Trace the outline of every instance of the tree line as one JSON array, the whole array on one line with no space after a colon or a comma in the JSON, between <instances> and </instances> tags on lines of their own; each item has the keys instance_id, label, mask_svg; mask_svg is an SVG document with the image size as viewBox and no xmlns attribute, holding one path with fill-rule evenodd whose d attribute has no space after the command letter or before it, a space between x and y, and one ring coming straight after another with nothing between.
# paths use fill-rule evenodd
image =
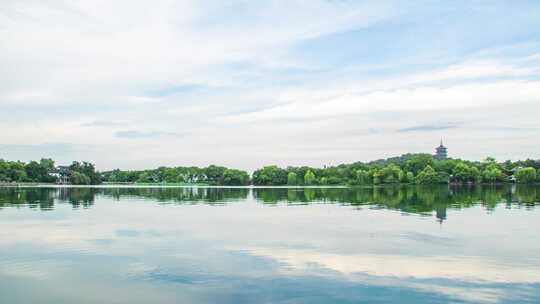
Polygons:
<instances>
[{"instance_id":1,"label":"tree line","mask_svg":"<svg viewBox=\"0 0 540 304\"><path fill-rule=\"evenodd\" d=\"M68 183L77 185L90 184L100 184L101 180L100 173L96 171L94 164L87 162L82 162L74 161L70 166L64 167L61 171L55 166L55 162L51 159L44 158L39 161L31 161L27 163L19 161L7 161L0 158L0 182L28 183L55 183L62 180Z\"/></svg>"},{"instance_id":2,"label":"tree line","mask_svg":"<svg viewBox=\"0 0 540 304\"><path fill-rule=\"evenodd\" d=\"M281 168L277 166L266 166L253 172L252 181L254 185L297 185L301 186L320 185L372 185L397 184L490 184L514 182L521 183L531 183L540 182L540 160L510 161L500 163L490 156L483 161L469 161L457 159L436 160L431 154L407 154L402 156L365 163L359 162L321 168L315 168L306 166Z\"/></svg>"},{"instance_id":3,"label":"tree line","mask_svg":"<svg viewBox=\"0 0 540 304\"><path fill-rule=\"evenodd\" d=\"M0 182L31 182L52 183L60 181L78 185L107 183L176 184L228 185L233 186L249 185L280 186L343 185L361 186L366 185L405 184L492 184L513 182L522 183L533 183L540 182L540 160L511 161L499 162L489 156L483 161L470 161L458 159L449 159L439 160L428 154L406 154L398 157L368 162L360 162L317 168L307 166L282 168L272 165L255 170L251 176L246 171L213 165L201 168L193 166L163 167L146 170L116 170L101 172L96 171L94 164L87 162L73 162L69 167L59 170L52 159L43 159L26 163L19 161L7 161L0 159Z\"/></svg>"},{"instance_id":4,"label":"tree line","mask_svg":"<svg viewBox=\"0 0 540 304\"><path fill-rule=\"evenodd\" d=\"M246 171L228 168L221 166L211 165L203 168L193 166L189 167L160 167L156 169L146 170L139 170L125 171L117 169L111 171L103 172L101 175L103 182L114 183L144 183L191 184L218 185L228 185L232 186L237 185L250 185L250 176Z\"/></svg>"}]
</instances>

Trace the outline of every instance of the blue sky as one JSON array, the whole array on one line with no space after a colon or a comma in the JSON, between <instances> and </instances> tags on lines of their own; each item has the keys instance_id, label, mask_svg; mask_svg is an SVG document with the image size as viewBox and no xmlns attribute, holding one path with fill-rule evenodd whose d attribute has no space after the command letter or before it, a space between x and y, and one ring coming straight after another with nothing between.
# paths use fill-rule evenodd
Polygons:
<instances>
[{"instance_id":1,"label":"blue sky","mask_svg":"<svg viewBox=\"0 0 540 304\"><path fill-rule=\"evenodd\" d=\"M0 81L0 113L0 158L26 160L49 156L65 164L75 159L94 161L99 169L124 168L140 169L166 165L200 165L217 164L252 169L265 164L318 166L376 159L412 152L431 152L442 137L452 157L482 159L489 155L500 159L540 158L538 143L540 132L540 4L536 1L248 1L124 1L18 1L6 0L0 13Z\"/></svg>"}]
</instances>

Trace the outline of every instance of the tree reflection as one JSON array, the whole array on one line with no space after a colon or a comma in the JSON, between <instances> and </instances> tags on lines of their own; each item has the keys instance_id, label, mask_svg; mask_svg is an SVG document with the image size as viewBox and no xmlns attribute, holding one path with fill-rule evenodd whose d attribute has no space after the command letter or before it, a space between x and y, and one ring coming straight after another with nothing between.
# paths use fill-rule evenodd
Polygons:
<instances>
[{"instance_id":1,"label":"tree reflection","mask_svg":"<svg viewBox=\"0 0 540 304\"><path fill-rule=\"evenodd\" d=\"M57 193L58 193L58 200L62 202L66 202L70 204L75 208L84 207L82 208L87 208L91 207L94 203L96 194L99 190L95 188L60 188Z\"/></svg>"},{"instance_id":2,"label":"tree reflection","mask_svg":"<svg viewBox=\"0 0 540 304\"><path fill-rule=\"evenodd\" d=\"M22 190L17 188L11 187L0 187L0 209L5 207L12 206L16 207L25 206L32 208L38 208L41 210L49 210L53 209L54 203L54 192L49 189L39 188L30 189L26 189Z\"/></svg>"},{"instance_id":3,"label":"tree reflection","mask_svg":"<svg viewBox=\"0 0 540 304\"><path fill-rule=\"evenodd\" d=\"M290 205L299 205L329 203L353 206L360 209L364 206L396 210L406 213L425 215L434 215L441 222L447 219L447 209L458 209L481 206L490 211L501 205L506 208L534 208L540 204L540 192L538 186L522 185L504 185L502 186L462 186L458 187L440 186L411 186L348 188L213 188L197 187L175 188L94 188L90 187L72 188L20 188L10 187L0 188L0 208L25 206L42 210L51 210L58 204L68 204L75 208L91 208L99 197L117 201L139 199L162 203L183 204L205 204L220 205L232 202L248 200L251 192L255 201L271 205L285 204Z\"/></svg>"},{"instance_id":4,"label":"tree reflection","mask_svg":"<svg viewBox=\"0 0 540 304\"><path fill-rule=\"evenodd\" d=\"M447 209L458 209L467 208L478 205L482 206L488 210L493 210L502 203L506 208L517 207L533 208L540 204L539 192L536 187L524 185L513 186L507 185L491 186L458 186L454 187L444 186L411 186L352 188L253 188L253 194L254 198L266 204L272 204L285 203L291 205L311 203L323 203L328 202L361 207L365 206L397 210L407 213L430 215L434 214L440 222L447 219Z\"/></svg>"},{"instance_id":5,"label":"tree reflection","mask_svg":"<svg viewBox=\"0 0 540 304\"><path fill-rule=\"evenodd\" d=\"M186 187L184 188L107 188L101 189L100 194L106 196L112 197L116 200L120 200L130 198L142 198L150 200L154 200L163 203L196 203L203 202L211 204L222 204L226 202L241 200L245 200L248 196L249 192L249 188L215 188L193 187Z\"/></svg>"}]
</instances>

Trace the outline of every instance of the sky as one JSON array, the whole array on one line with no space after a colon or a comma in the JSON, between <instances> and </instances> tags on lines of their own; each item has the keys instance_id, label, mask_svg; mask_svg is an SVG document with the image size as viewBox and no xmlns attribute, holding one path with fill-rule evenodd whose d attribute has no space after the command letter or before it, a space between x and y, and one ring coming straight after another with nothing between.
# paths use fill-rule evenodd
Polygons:
<instances>
[{"instance_id":1,"label":"sky","mask_svg":"<svg viewBox=\"0 0 540 304\"><path fill-rule=\"evenodd\" d=\"M100 169L140 169L168 166L215 164L250 170L269 164L319 166L379 159L414 152L432 153L442 138L451 157L480 160L490 155L501 161L540 157L540 3L536 1L357 1L350 0L170 1L108 1L1 0L0 20L0 158L26 161L48 156L63 165L75 160L91 161Z\"/></svg>"}]
</instances>

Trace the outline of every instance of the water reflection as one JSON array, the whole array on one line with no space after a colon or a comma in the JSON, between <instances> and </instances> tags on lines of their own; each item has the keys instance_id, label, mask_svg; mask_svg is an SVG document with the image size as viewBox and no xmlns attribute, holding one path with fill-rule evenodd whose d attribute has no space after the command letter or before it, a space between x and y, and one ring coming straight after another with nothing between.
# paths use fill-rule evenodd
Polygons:
<instances>
[{"instance_id":1,"label":"water reflection","mask_svg":"<svg viewBox=\"0 0 540 304\"><path fill-rule=\"evenodd\" d=\"M460 209L480 205L489 211L501 205L507 208L533 208L540 203L540 187L523 185L502 186L450 187L445 186L425 187L418 186L361 188L206 188L202 187L184 188L23 188L0 188L0 208L19 206L26 206L43 210L53 210L55 203L70 204L75 208L90 208L98 197L111 198L117 201L131 199L138 199L156 201L162 204L168 203L177 204L200 204L219 205L252 199L268 205L284 204L289 205L298 205L327 203L363 207L391 209L413 214L430 215L434 213L439 221L447 220L447 209Z\"/></svg>"},{"instance_id":2,"label":"water reflection","mask_svg":"<svg viewBox=\"0 0 540 304\"><path fill-rule=\"evenodd\" d=\"M0 188L0 303L286 303L540 303L540 221L538 187L502 186L481 187L304 188ZM442 226L430 217L446 222Z\"/></svg>"}]
</instances>

